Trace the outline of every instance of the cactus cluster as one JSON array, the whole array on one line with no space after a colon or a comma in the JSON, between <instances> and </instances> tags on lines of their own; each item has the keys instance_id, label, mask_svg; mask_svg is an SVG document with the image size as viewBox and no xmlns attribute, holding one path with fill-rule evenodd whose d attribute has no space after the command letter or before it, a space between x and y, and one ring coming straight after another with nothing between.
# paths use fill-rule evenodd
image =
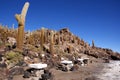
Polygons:
<instances>
[{"instance_id":1,"label":"cactus cluster","mask_svg":"<svg viewBox=\"0 0 120 80\"><path fill-rule=\"evenodd\" d=\"M7 43L7 39L8 37L12 37L15 38L16 36L16 30L14 29L15 30L11 30L11 29L4 26L0 25L0 38L4 45Z\"/></svg>"}]
</instances>

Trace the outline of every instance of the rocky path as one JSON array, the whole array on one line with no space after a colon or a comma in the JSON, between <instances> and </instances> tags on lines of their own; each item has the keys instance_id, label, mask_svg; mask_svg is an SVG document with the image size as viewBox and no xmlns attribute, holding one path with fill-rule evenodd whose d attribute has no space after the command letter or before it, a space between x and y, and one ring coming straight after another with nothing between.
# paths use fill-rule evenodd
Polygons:
<instances>
[{"instance_id":1,"label":"rocky path","mask_svg":"<svg viewBox=\"0 0 120 80\"><path fill-rule=\"evenodd\" d=\"M105 64L105 65L104 69L99 73L101 74L96 76L101 80L120 80L120 61L110 61L110 63Z\"/></svg>"}]
</instances>

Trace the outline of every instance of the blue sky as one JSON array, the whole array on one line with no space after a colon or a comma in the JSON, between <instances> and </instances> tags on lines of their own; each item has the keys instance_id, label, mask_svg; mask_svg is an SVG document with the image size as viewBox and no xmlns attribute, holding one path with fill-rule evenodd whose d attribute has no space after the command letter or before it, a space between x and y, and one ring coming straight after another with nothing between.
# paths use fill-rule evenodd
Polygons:
<instances>
[{"instance_id":1,"label":"blue sky","mask_svg":"<svg viewBox=\"0 0 120 80\"><path fill-rule=\"evenodd\" d=\"M0 23L4 24L2 25L7 25L10 27L13 25L11 24L15 24L15 28L17 28L17 22L14 17L16 13L21 13L22 8L25 2L27 1L31 4L30 5L26 18L26 21L25 30L34 30L42 28L40 27L45 27L49 29L57 30L61 29L65 27L69 28L71 32L83 39L87 42L91 44L92 40L94 40L96 46L106 48L110 48L115 51L120 52L120 9L120 0L0 0L1 5L0 6Z\"/></svg>"}]
</instances>

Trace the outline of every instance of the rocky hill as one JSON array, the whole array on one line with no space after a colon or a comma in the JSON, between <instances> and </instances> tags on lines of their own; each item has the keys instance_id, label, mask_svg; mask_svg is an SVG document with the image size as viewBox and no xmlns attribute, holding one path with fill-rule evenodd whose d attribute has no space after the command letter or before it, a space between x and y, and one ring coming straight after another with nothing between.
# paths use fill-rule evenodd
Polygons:
<instances>
[{"instance_id":1,"label":"rocky hill","mask_svg":"<svg viewBox=\"0 0 120 80\"><path fill-rule=\"evenodd\" d=\"M30 64L37 63L45 63L49 66L47 67L50 71L54 66L55 73L51 73L53 74L58 73L60 72L55 70L55 69L60 67L62 59L72 61L74 64L72 68L70 69L78 70L80 65L81 67L83 63L75 62L78 59L85 59L85 58L89 59L90 64L87 69L83 69L82 73L86 76L83 77L89 77L85 75L87 74L85 73L90 73L89 69L90 70L97 71L93 69L95 69L95 66L100 67L100 66L95 65L98 63L98 65L107 60L107 62L109 62L108 60L120 60L120 54L116 52L114 52L110 49L101 48L97 47L94 45L94 41L92 41L92 45L90 45L82 39L77 36L76 36L69 31L69 29L65 28L58 31L51 30L44 28L32 32L28 31L24 32L23 44L19 46L22 46L22 48L17 47L18 41L20 41L18 37L18 30L13 28L8 28L1 25L0 26L0 71L4 73L0 73L0 79L2 80L8 78L6 79L10 80L13 78L15 78L16 75L19 75L19 79L13 79L14 80L23 80L23 78L28 78L28 74L29 74L33 75L25 68ZM62 70L64 71L66 71L70 68L63 65L62 64ZM22 77L20 79L20 75L24 75L24 77ZM57 76L59 75L55 75L53 76ZM30 80L32 79L28 79L26 80ZM66 75L68 75L67 72ZM39 75L38 78L40 77Z\"/></svg>"},{"instance_id":2,"label":"rocky hill","mask_svg":"<svg viewBox=\"0 0 120 80\"><path fill-rule=\"evenodd\" d=\"M94 45L94 41L92 41L92 45L88 45L90 44L86 42L82 39L77 36L76 36L69 31L69 29L65 28L58 31L55 31L44 28L42 28L42 29L31 32L25 32L24 43L24 49L28 49L34 52L40 53L42 52L46 53L50 53L51 48L50 46L51 44L53 48L52 51L53 54L56 54L61 56L68 55L73 55L77 57L78 56L89 56L97 58L107 58L115 60L120 60L120 54L116 52L114 52L110 49L101 48L97 47ZM16 43L17 36L16 33L17 35L17 30L13 29L9 29L6 27L4 27L0 26L0 45L2 49L2 46L5 47L9 45L10 46L14 45L12 44L15 43ZM53 34L53 37L52 44L51 43L51 34ZM14 40L10 41L11 38L14 38Z\"/></svg>"}]
</instances>

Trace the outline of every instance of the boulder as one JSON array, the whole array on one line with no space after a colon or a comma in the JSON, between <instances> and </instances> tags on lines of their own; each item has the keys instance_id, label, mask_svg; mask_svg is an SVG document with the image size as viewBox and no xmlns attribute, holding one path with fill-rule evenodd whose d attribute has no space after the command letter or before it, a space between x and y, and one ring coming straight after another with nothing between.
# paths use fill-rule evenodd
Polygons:
<instances>
[{"instance_id":1,"label":"boulder","mask_svg":"<svg viewBox=\"0 0 120 80\"><path fill-rule=\"evenodd\" d=\"M76 64L69 70L72 71L77 71L79 69L79 65L77 64Z\"/></svg>"},{"instance_id":2,"label":"boulder","mask_svg":"<svg viewBox=\"0 0 120 80\"><path fill-rule=\"evenodd\" d=\"M62 71L67 72L68 70L69 69L65 66L63 66L62 69Z\"/></svg>"},{"instance_id":3,"label":"boulder","mask_svg":"<svg viewBox=\"0 0 120 80\"><path fill-rule=\"evenodd\" d=\"M16 68L12 68L9 72L9 75L19 75L24 73L24 69L21 67L14 67Z\"/></svg>"},{"instance_id":4,"label":"boulder","mask_svg":"<svg viewBox=\"0 0 120 80\"><path fill-rule=\"evenodd\" d=\"M26 63L27 62L21 61L17 63L16 66L19 66L24 67L29 65Z\"/></svg>"},{"instance_id":5,"label":"boulder","mask_svg":"<svg viewBox=\"0 0 120 80\"><path fill-rule=\"evenodd\" d=\"M50 79L52 75L51 74L48 70L44 70L44 74L41 75L42 80L46 80Z\"/></svg>"},{"instance_id":6,"label":"boulder","mask_svg":"<svg viewBox=\"0 0 120 80\"><path fill-rule=\"evenodd\" d=\"M23 79L24 78L30 78L30 72L26 71L24 71Z\"/></svg>"},{"instance_id":7,"label":"boulder","mask_svg":"<svg viewBox=\"0 0 120 80\"><path fill-rule=\"evenodd\" d=\"M8 44L6 46L5 51L6 51L16 48L16 39L12 37L8 37L7 40Z\"/></svg>"},{"instance_id":8,"label":"boulder","mask_svg":"<svg viewBox=\"0 0 120 80\"><path fill-rule=\"evenodd\" d=\"M9 63L7 66L8 69L13 68L15 65L15 63ZM9 62L9 61L8 60L8 62Z\"/></svg>"},{"instance_id":9,"label":"boulder","mask_svg":"<svg viewBox=\"0 0 120 80\"><path fill-rule=\"evenodd\" d=\"M73 66L73 65L72 61L64 60L60 62L62 63L60 64L64 64L62 67L62 71L68 72L66 71L70 70Z\"/></svg>"},{"instance_id":10,"label":"boulder","mask_svg":"<svg viewBox=\"0 0 120 80\"><path fill-rule=\"evenodd\" d=\"M44 75L44 70L37 70L35 73L36 76L38 77L42 75L43 73Z\"/></svg>"},{"instance_id":11,"label":"boulder","mask_svg":"<svg viewBox=\"0 0 120 80\"><path fill-rule=\"evenodd\" d=\"M42 69L47 67L47 64L37 63L33 64L31 64L27 65L31 68L40 69Z\"/></svg>"},{"instance_id":12,"label":"boulder","mask_svg":"<svg viewBox=\"0 0 120 80\"><path fill-rule=\"evenodd\" d=\"M8 43L12 45L16 44L16 39L12 37L8 37L7 39Z\"/></svg>"},{"instance_id":13,"label":"boulder","mask_svg":"<svg viewBox=\"0 0 120 80\"><path fill-rule=\"evenodd\" d=\"M2 63L0 63L0 68L7 68L7 64L4 62Z\"/></svg>"}]
</instances>

